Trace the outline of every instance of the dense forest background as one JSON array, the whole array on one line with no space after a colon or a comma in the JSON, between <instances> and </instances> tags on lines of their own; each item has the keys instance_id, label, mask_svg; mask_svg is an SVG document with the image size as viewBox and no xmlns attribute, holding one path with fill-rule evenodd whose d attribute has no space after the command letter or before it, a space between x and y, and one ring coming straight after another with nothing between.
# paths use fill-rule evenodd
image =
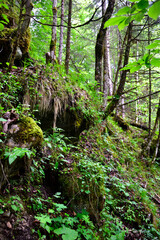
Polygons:
<instances>
[{"instance_id":1,"label":"dense forest background","mask_svg":"<svg viewBox=\"0 0 160 240\"><path fill-rule=\"evenodd\" d=\"M160 102L159 98L160 88L160 50L159 29L160 1L136 0L123 1L107 0L89 0L85 1L67 0L38 1L30 0L0 0L0 145L0 239L53 239L74 240L78 239L127 240L137 239L156 240L160 239L160 170L159 166L160 152Z\"/></svg>"}]
</instances>

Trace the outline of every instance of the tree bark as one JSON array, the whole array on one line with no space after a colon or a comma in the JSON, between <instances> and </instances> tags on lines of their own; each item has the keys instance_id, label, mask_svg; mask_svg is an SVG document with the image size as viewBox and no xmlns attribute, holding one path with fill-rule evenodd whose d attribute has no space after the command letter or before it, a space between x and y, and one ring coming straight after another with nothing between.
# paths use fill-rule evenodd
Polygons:
<instances>
[{"instance_id":1,"label":"tree bark","mask_svg":"<svg viewBox=\"0 0 160 240\"><path fill-rule=\"evenodd\" d=\"M112 111L113 113L113 110L117 107L119 100L123 93L124 88L126 80L127 72L126 70L123 70L120 78L120 82L117 90L116 93L113 98L109 105L107 107L104 113L104 120ZM131 44L132 33L132 29L133 23L131 23L133 22L129 23L127 30L127 42L125 51L123 67L125 67L128 63L130 50Z\"/></svg>"},{"instance_id":2,"label":"tree bark","mask_svg":"<svg viewBox=\"0 0 160 240\"><path fill-rule=\"evenodd\" d=\"M110 55L110 27L108 27L108 29L106 31L103 44L104 49L103 52L103 89L104 103L104 107L106 107L107 103L107 96L112 96L113 90L113 86L111 78L111 72ZM106 9L106 0L102 0L102 13L104 16Z\"/></svg>"},{"instance_id":3,"label":"tree bark","mask_svg":"<svg viewBox=\"0 0 160 240\"><path fill-rule=\"evenodd\" d=\"M52 34L50 46L50 53L51 63L54 64L56 60L56 33L57 17L57 0L52 0L53 2L52 9L53 15L53 19Z\"/></svg>"},{"instance_id":4,"label":"tree bark","mask_svg":"<svg viewBox=\"0 0 160 240\"><path fill-rule=\"evenodd\" d=\"M62 57L63 45L63 31L64 27L63 29L64 17L64 0L61 0L61 19L60 34L59 47L59 51L58 62L60 65L62 61Z\"/></svg>"},{"instance_id":5,"label":"tree bark","mask_svg":"<svg viewBox=\"0 0 160 240\"><path fill-rule=\"evenodd\" d=\"M109 0L108 2L108 6L105 12L105 14L102 20L101 26L97 35L95 50L95 80L97 81L98 85L98 90L100 90L100 88L102 81L102 64L103 48L103 44L105 36L107 29L106 27L104 30L104 26L105 22L111 18L114 8L115 0Z\"/></svg>"},{"instance_id":6,"label":"tree bark","mask_svg":"<svg viewBox=\"0 0 160 240\"><path fill-rule=\"evenodd\" d=\"M11 71L12 67L13 66L16 55L17 49L19 45L19 42L21 37L25 32L29 26L30 22L30 15L33 7L32 0L25 0L27 1L21 0L20 5L19 19L18 24L16 38L15 38L12 50L9 61L9 64L8 71ZM26 9L24 20L23 19L23 11L25 5L25 11Z\"/></svg>"},{"instance_id":7,"label":"tree bark","mask_svg":"<svg viewBox=\"0 0 160 240\"><path fill-rule=\"evenodd\" d=\"M69 68L70 52L70 45L71 29L71 24L72 8L72 0L69 0L69 4L68 17L68 22L67 35L66 50L65 66L66 73L68 74L69 72Z\"/></svg>"}]
</instances>

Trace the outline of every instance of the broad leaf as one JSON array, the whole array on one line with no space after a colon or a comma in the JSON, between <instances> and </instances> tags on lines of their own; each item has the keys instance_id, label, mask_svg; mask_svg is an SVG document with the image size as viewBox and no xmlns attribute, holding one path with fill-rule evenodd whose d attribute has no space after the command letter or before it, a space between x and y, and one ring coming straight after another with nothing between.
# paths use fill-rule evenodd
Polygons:
<instances>
[{"instance_id":1,"label":"broad leaf","mask_svg":"<svg viewBox=\"0 0 160 240\"><path fill-rule=\"evenodd\" d=\"M160 58L152 58L151 62L151 66L152 65L156 67L160 67Z\"/></svg>"},{"instance_id":2,"label":"broad leaf","mask_svg":"<svg viewBox=\"0 0 160 240\"><path fill-rule=\"evenodd\" d=\"M155 40L155 41L146 47L146 49L155 49L156 47L160 47L160 40Z\"/></svg>"},{"instance_id":3,"label":"broad leaf","mask_svg":"<svg viewBox=\"0 0 160 240\"><path fill-rule=\"evenodd\" d=\"M0 30L1 32L4 28L4 26L1 22L0 24Z\"/></svg>"},{"instance_id":4,"label":"broad leaf","mask_svg":"<svg viewBox=\"0 0 160 240\"><path fill-rule=\"evenodd\" d=\"M123 16L117 16L119 17L115 17L110 19L104 24L104 28L111 26L118 25L125 20L126 20L127 17Z\"/></svg>"},{"instance_id":5,"label":"broad leaf","mask_svg":"<svg viewBox=\"0 0 160 240\"><path fill-rule=\"evenodd\" d=\"M160 14L160 1L158 1L154 3L150 8L148 12L149 17L153 18L154 20L158 20L157 19Z\"/></svg>"},{"instance_id":6,"label":"broad leaf","mask_svg":"<svg viewBox=\"0 0 160 240\"><path fill-rule=\"evenodd\" d=\"M130 7L125 7L121 9L116 13L117 16L130 13Z\"/></svg>"},{"instance_id":7,"label":"broad leaf","mask_svg":"<svg viewBox=\"0 0 160 240\"><path fill-rule=\"evenodd\" d=\"M138 65L130 69L130 73L133 73L137 71L141 68L141 65Z\"/></svg>"},{"instance_id":8,"label":"broad leaf","mask_svg":"<svg viewBox=\"0 0 160 240\"><path fill-rule=\"evenodd\" d=\"M137 3L138 10L139 9L146 9L149 5L148 0L141 0L141 1Z\"/></svg>"},{"instance_id":9,"label":"broad leaf","mask_svg":"<svg viewBox=\"0 0 160 240\"><path fill-rule=\"evenodd\" d=\"M60 228L54 230L54 233L58 234L56 235L61 235L62 233L62 239L65 240L76 240L78 236L78 232L70 228L68 228L64 226Z\"/></svg>"}]
</instances>

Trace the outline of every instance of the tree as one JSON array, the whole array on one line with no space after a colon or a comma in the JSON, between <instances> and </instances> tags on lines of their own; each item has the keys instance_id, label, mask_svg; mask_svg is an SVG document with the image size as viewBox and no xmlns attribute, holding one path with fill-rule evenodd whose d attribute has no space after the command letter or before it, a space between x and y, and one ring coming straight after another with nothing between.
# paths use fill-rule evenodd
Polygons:
<instances>
[{"instance_id":1,"label":"tree","mask_svg":"<svg viewBox=\"0 0 160 240\"><path fill-rule=\"evenodd\" d=\"M53 14L52 33L51 37L50 50L50 60L53 65L56 61L56 33L57 17L57 0L51 0L53 1L52 10Z\"/></svg>"},{"instance_id":2,"label":"tree","mask_svg":"<svg viewBox=\"0 0 160 240\"><path fill-rule=\"evenodd\" d=\"M95 50L95 80L96 80L98 84L98 88L100 91L100 88L102 80L102 63L103 49L103 45L105 36L107 29L108 28L104 28L104 26L105 22L111 18L114 8L115 0L109 0L108 5L108 6L102 19L102 22L98 33L97 36Z\"/></svg>"},{"instance_id":3,"label":"tree","mask_svg":"<svg viewBox=\"0 0 160 240\"><path fill-rule=\"evenodd\" d=\"M70 53L70 46L71 30L71 24L72 8L72 0L69 0L68 16L68 23L67 34L66 49L65 65L66 72L68 75L69 71L69 67Z\"/></svg>"},{"instance_id":4,"label":"tree","mask_svg":"<svg viewBox=\"0 0 160 240\"><path fill-rule=\"evenodd\" d=\"M61 0L61 23L60 30L59 45L59 52L58 61L60 65L62 61L62 57L63 45L63 30L64 26L63 28L64 18L64 0Z\"/></svg>"},{"instance_id":5,"label":"tree","mask_svg":"<svg viewBox=\"0 0 160 240\"><path fill-rule=\"evenodd\" d=\"M107 102L107 96L112 96L113 90L113 86L111 76L111 72L110 55L110 38L109 40L110 34L110 26L106 31L103 44L103 77L103 86L104 106L106 106ZM102 15L104 15L106 10L106 0L102 0Z\"/></svg>"},{"instance_id":6,"label":"tree","mask_svg":"<svg viewBox=\"0 0 160 240\"><path fill-rule=\"evenodd\" d=\"M20 39L24 33L25 33L29 26L30 22L31 12L33 7L32 2L32 0L25 0L27 1L21 0L20 3L20 8L18 24L16 35L15 40L14 38L13 46L9 61L9 65L8 69L9 71L11 70L14 63L15 58L16 56L17 48L19 47L19 43ZM25 14L23 14L23 11L25 7Z\"/></svg>"}]
</instances>

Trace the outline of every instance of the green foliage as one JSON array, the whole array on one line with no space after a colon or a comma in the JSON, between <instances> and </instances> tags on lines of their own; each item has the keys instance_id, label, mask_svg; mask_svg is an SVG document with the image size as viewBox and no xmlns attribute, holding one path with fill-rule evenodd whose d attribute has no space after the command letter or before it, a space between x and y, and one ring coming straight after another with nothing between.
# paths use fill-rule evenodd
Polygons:
<instances>
[{"instance_id":1,"label":"green foliage","mask_svg":"<svg viewBox=\"0 0 160 240\"><path fill-rule=\"evenodd\" d=\"M62 235L62 239L65 240L73 240L77 239L78 235L78 232L72 229L68 228L63 225L62 227L54 230L54 234L55 233L58 235Z\"/></svg>"},{"instance_id":2,"label":"green foliage","mask_svg":"<svg viewBox=\"0 0 160 240\"><path fill-rule=\"evenodd\" d=\"M149 17L150 17L156 20L160 14L160 10L159 9L160 3L159 1L155 1L152 6L149 6L148 0L140 0L139 2L137 1L132 1L134 2L138 2L129 7L124 7L119 10L116 14L117 16L110 19L105 23L104 28L111 26L118 25L118 27L120 31L124 29L131 21L135 20L140 22L142 20L146 13L148 13ZM148 10L149 7L149 12ZM121 16L122 15L124 16Z\"/></svg>"},{"instance_id":3,"label":"green foliage","mask_svg":"<svg viewBox=\"0 0 160 240\"><path fill-rule=\"evenodd\" d=\"M34 155L35 157L35 155L34 151L30 150L26 148L20 148L16 147L12 149L7 149L6 147L5 151L4 156L8 158L9 160L9 164L11 165L18 157L22 158L26 155L30 160L32 154L33 157Z\"/></svg>"}]
</instances>

